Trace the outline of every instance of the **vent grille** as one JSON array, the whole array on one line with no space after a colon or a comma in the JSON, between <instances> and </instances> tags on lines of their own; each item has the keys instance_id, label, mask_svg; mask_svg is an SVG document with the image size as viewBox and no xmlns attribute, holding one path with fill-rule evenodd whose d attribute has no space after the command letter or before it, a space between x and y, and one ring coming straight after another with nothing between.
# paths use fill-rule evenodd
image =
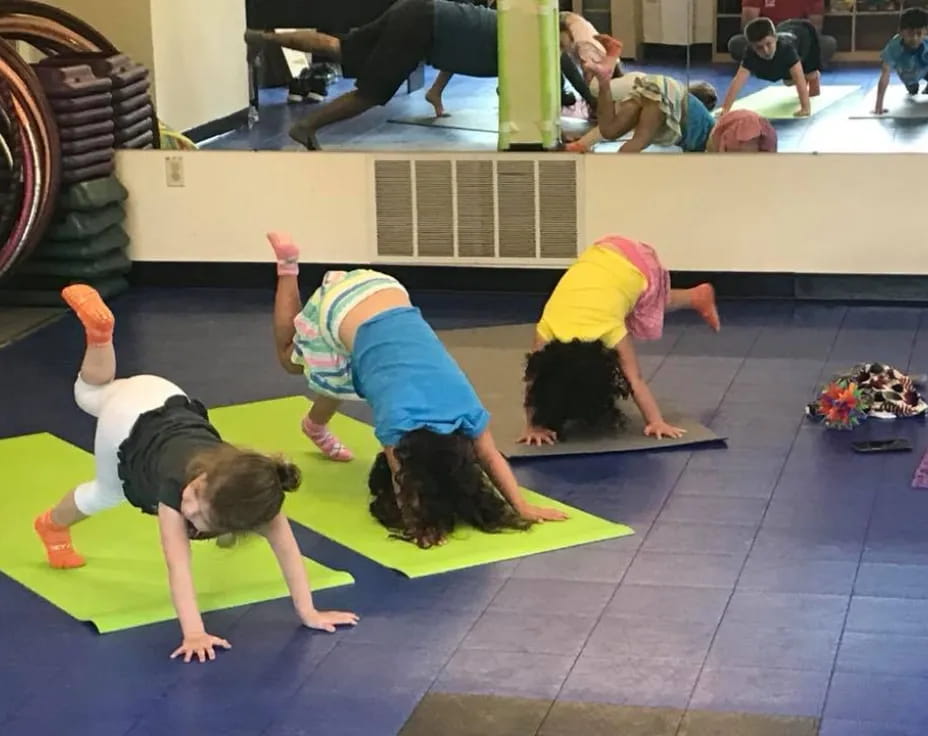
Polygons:
<instances>
[{"instance_id":1,"label":"vent grille","mask_svg":"<svg viewBox=\"0 0 928 736\"><path fill-rule=\"evenodd\" d=\"M446 260L463 259L536 261L540 259L571 260L576 256L579 236L577 216L578 178L576 161L476 159L454 160L429 158L418 160L383 159L374 161L377 257L417 257Z\"/></svg>"},{"instance_id":2,"label":"vent grille","mask_svg":"<svg viewBox=\"0 0 928 736\"><path fill-rule=\"evenodd\" d=\"M395 256L414 256L414 225L412 191L412 163L408 161L377 161L375 165L378 253L382 255Z\"/></svg>"}]
</instances>

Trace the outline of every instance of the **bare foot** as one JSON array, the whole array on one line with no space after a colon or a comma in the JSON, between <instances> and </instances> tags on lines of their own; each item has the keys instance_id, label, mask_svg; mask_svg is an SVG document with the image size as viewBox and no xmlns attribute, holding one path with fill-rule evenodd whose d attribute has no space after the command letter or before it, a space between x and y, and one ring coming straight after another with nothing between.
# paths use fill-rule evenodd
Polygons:
<instances>
[{"instance_id":1,"label":"bare foot","mask_svg":"<svg viewBox=\"0 0 928 736\"><path fill-rule=\"evenodd\" d=\"M300 144L310 151L316 151L321 150L315 135L315 131L310 127L306 125L304 121L300 121L293 125L289 132L289 137L296 142Z\"/></svg>"},{"instance_id":2,"label":"bare foot","mask_svg":"<svg viewBox=\"0 0 928 736\"><path fill-rule=\"evenodd\" d=\"M425 99L433 106L436 118L440 118L448 116L443 106L443 102L441 93L431 89L425 94Z\"/></svg>"},{"instance_id":3,"label":"bare foot","mask_svg":"<svg viewBox=\"0 0 928 736\"><path fill-rule=\"evenodd\" d=\"M720 319L717 311L715 293L714 287L711 284L705 283L691 289L691 303L693 308L706 322L717 333L720 329Z\"/></svg>"}]
</instances>

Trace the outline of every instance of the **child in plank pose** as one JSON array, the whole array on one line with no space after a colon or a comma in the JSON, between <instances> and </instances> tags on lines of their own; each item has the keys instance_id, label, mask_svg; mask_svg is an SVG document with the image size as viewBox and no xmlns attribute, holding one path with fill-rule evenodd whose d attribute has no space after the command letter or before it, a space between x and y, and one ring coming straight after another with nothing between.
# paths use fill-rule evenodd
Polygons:
<instances>
[{"instance_id":1,"label":"child in plank pose","mask_svg":"<svg viewBox=\"0 0 928 736\"><path fill-rule=\"evenodd\" d=\"M928 94L928 11L921 8L909 8L901 14L899 32L886 45L881 53L882 71L878 84L874 113L878 115L885 114L889 111L882 106L893 70L898 75L910 95L918 94L920 81L925 78L926 84L923 93Z\"/></svg>"},{"instance_id":2,"label":"child in plank pose","mask_svg":"<svg viewBox=\"0 0 928 736\"><path fill-rule=\"evenodd\" d=\"M619 427L623 419L616 400L632 396L645 420L644 434L655 438L683 436L684 430L668 424L641 373L631 337L654 340L661 337L665 310L695 309L714 331L721 329L712 285L704 284L686 290L670 289L669 276L650 246L619 236L606 236L587 249L565 273L548 300L536 329L536 339L524 369L526 428L520 441L529 444L553 444L574 428L589 432L608 432Z\"/></svg>"},{"instance_id":3,"label":"child in plank pose","mask_svg":"<svg viewBox=\"0 0 928 736\"><path fill-rule=\"evenodd\" d=\"M799 19L787 20L776 26L767 18L759 17L747 24L745 34L748 44L740 66L727 91L722 108L722 115L730 111L739 93L751 75L770 82L781 81L796 88L800 106L795 117L808 117L811 113L810 98L820 95L822 61L819 34L810 21Z\"/></svg>"},{"instance_id":4,"label":"child in plank pose","mask_svg":"<svg viewBox=\"0 0 928 736\"><path fill-rule=\"evenodd\" d=\"M686 152L700 152L705 150L714 122L707 104L714 106L715 92L709 84L701 83L688 89L674 79L661 75L648 75L636 78L631 89L620 102L615 101L610 83L618 64L623 44L610 36L599 33L596 37L607 53L601 61L587 60L584 66L595 76L598 87L597 118L599 133L605 140L618 140L627 133L634 131L631 139L621 146L619 153L638 153L651 145L678 145ZM566 151L587 153L589 141L595 141L595 134L585 141L567 144Z\"/></svg>"},{"instance_id":5,"label":"child in plank pose","mask_svg":"<svg viewBox=\"0 0 928 736\"><path fill-rule=\"evenodd\" d=\"M298 290L298 249L287 235L274 232L268 236L279 262L274 314L275 338L279 362L290 373L303 373L316 399L302 422L303 432L333 461L352 460L351 452L331 433L327 426L343 399L365 399L373 409L375 434L383 447L370 476L372 515L398 536L425 548L442 543L460 521L487 532L526 528L534 522L567 518L560 511L532 506L525 501L512 470L496 446L488 427L490 417L468 380L410 300L405 288L391 276L367 269L330 273L304 306Z\"/></svg>"},{"instance_id":6,"label":"child in plank pose","mask_svg":"<svg viewBox=\"0 0 928 736\"><path fill-rule=\"evenodd\" d=\"M182 644L171 656L184 657L184 661L215 659L215 647L230 648L229 641L206 632L198 607L191 572L190 540L255 531L266 537L277 558L301 621L308 627L332 632L337 624L355 624L359 618L353 613L316 610L306 578L302 557L282 507L285 493L300 485L299 468L284 460L241 449L225 443L210 422L203 406L165 378L146 374L115 380L116 359L112 340L114 317L97 292L87 285L72 285L63 290L62 297L75 312L86 330L86 350L74 389L75 401L82 410L97 418L95 445L96 478L80 485L34 521L34 527L44 545L50 566L57 568L80 568L86 561L72 546L70 527L92 515L127 501L145 513L158 517L171 594L183 634Z\"/></svg>"}]
</instances>

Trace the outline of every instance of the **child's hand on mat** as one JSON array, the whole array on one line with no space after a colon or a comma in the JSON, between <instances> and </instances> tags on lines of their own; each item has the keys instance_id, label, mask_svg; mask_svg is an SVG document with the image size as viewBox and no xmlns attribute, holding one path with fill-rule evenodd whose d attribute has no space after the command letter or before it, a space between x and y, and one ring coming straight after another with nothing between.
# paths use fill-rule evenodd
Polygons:
<instances>
[{"instance_id":1,"label":"child's hand on mat","mask_svg":"<svg viewBox=\"0 0 928 736\"><path fill-rule=\"evenodd\" d=\"M207 658L211 661L215 659L214 647L220 647L227 650L231 648L231 644L225 639L211 635L205 632L185 636L181 646L171 654L171 659L184 655L184 663L188 663L196 656L200 662L205 662Z\"/></svg>"},{"instance_id":2,"label":"child's hand on mat","mask_svg":"<svg viewBox=\"0 0 928 736\"><path fill-rule=\"evenodd\" d=\"M653 437L657 439L661 439L665 437L670 438L679 438L686 434L686 430L670 425L662 420L647 424L644 430L645 436Z\"/></svg>"},{"instance_id":3,"label":"child's hand on mat","mask_svg":"<svg viewBox=\"0 0 928 736\"><path fill-rule=\"evenodd\" d=\"M564 512L556 509L534 506L529 504L525 504L517 509L518 513L524 518L535 522L554 521L562 521L568 519L568 515Z\"/></svg>"},{"instance_id":4,"label":"child's hand on mat","mask_svg":"<svg viewBox=\"0 0 928 736\"><path fill-rule=\"evenodd\" d=\"M314 610L306 614L301 615L302 622L307 627L313 629L326 631L332 633L336 631L336 626L343 625L355 626L359 620L358 615L350 612L332 611L320 611Z\"/></svg>"},{"instance_id":5,"label":"child's hand on mat","mask_svg":"<svg viewBox=\"0 0 928 736\"><path fill-rule=\"evenodd\" d=\"M552 430L544 428L529 427L524 430L523 434L519 437L518 442L526 444L530 446L535 445L541 446L545 444L550 445L556 444L557 440L557 433Z\"/></svg>"}]
</instances>

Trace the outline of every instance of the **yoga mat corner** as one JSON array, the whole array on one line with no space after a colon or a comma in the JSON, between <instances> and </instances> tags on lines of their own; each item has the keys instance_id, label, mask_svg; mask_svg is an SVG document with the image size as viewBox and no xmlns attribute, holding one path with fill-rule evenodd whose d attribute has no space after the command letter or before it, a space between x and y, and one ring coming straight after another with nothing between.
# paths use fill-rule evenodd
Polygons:
<instances>
[{"instance_id":1,"label":"yoga mat corner","mask_svg":"<svg viewBox=\"0 0 928 736\"><path fill-rule=\"evenodd\" d=\"M634 534L630 527L602 519L528 490L524 491L530 503L564 509L570 516L569 521L538 524L529 530L487 534L471 529L457 531L442 547L423 550L408 542L393 538L370 514L367 475L380 447L370 427L349 417L336 414L331 423L332 430L355 453L355 459L347 464L324 459L300 432L300 420L307 410L307 400L301 396L217 408L210 412L211 420L228 441L264 451L283 452L304 471L303 486L287 498L285 510L290 518L326 537L410 578L421 577Z\"/></svg>"},{"instance_id":2,"label":"yoga mat corner","mask_svg":"<svg viewBox=\"0 0 928 736\"><path fill-rule=\"evenodd\" d=\"M33 518L58 501L66 491L94 476L93 456L50 434L42 433L0 440L0 465L4 472L4 488L0 493L0 516L8 522L0 539L0 571L78 620L93 624L100 634L175 619L159 538L157 518L144 515L127 503L94 516L75 527L72 533L76 549L87 558L87 566L73 570L54 570L47 565L44 553L32 527ZM286 584L268 545L260 538L250 538L228 551L210 542L193 542L193 572L202 613L289 596ZM354 583L351 575L303 558L314 591Z\"/></svg>"}]
</instances>

